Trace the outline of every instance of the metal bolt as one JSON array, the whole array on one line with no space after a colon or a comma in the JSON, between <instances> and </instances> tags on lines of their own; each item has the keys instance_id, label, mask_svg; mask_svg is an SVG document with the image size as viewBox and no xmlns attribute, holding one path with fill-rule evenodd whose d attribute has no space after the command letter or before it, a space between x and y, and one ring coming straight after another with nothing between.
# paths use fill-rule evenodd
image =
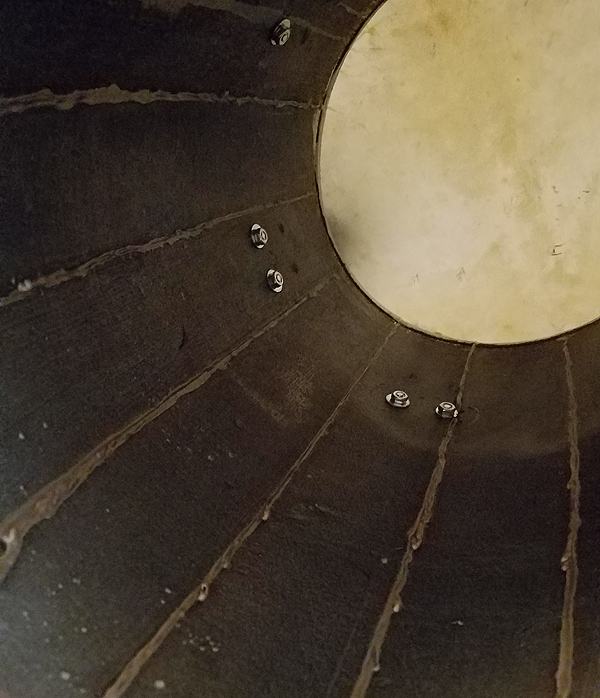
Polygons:
<instances>
[{"instance_id":1,"label":"metal bolt","mask_svg":"<svg viewBox=\"0 0 600 698\"><path fill-rule=\"evenodd\" d=\"M283 287L283 276L280 272L273 269L270 269L267 273L267 282L271 290L277 293L281 292Z\"/></svg>"},{"instance_id":2,"label":"metal bolt","mask_svg":"<svg viewBox=\"0 0 600 698\"><path fill-rule=\"evenodd\" d=\"M272 29L270 37L272 45L282 46L287 43L290 38L291 34L291 24L289 19L284 19Z\"/></svg>"},{"instance_id":3,"label":"metal bolt","mask_svg":"<svg viewBox=\"0 0 600 698\"><path fill-rule=\"evenodd\" d=\"M436 409L436 414L442 418L446 419L450 419L454 418L458 416L458 410L454 404L450 402L445 402L440 403Z\"/></svg>"},{"instance_id":4,"label":"metal bolt","mask_svg":"<svg viewBox=\"0 0 600 698\"><path fill-rule=\"evenodd\" d=\"M410 404L410 400L406 392L400 390L396 390L386 396L386 401L394 407L401 408L407 408Z\"/></svg>"},{"instance_id":5,"label":"metal bolt","mask_svg":"<svg viewBox=\"0 0 600 698\"><path fill-rule=\"evenodd\" d=\"M263 229L259 224L254 224L251 228L251 238L252 242L257 249L261 249L267 244L268 240L268 235L265 229Z\"/></svg>"}]
</instances>

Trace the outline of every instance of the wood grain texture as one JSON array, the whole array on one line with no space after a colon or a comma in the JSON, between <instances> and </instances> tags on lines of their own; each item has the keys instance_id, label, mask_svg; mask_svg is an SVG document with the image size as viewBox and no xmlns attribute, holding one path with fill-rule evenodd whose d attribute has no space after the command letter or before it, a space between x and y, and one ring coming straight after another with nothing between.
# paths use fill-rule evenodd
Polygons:
<instances>
[{"instance_id":1,"label":"wood grain texture","mask_svg":"<svg viewBox=\"0 0 600 698\"><path fill-rule=\"evenodd\" d=\"M0 589L0 605L11 631L0 646L3 670L0 686L16 698L79 695L80 687L96 695L114 679L127 660L149 639L160 623L199 580L245 523L259 511L266 497L314 435L389 331L390 321L356 295L346 280L308 301L232 361L227 370L184 399L128 442L71 497L51 520L32 531L21 558ZM63 686L58 672L65 670L73 677Z\"/></svg>"},{"instance_id":2,"label":"wood grain texture","mask_svg":"<svg viewBox=\"0 0 600 698\"><path fill-rule=\"evenodd\" d=\"M64 268L72 268L100 254L132 244L142 244L252 206L300 196L314 189L312 166L312 114L305 110L267 108L249 104L237 107L224 103L150 103L79 106L65 113L51 108L2 117L0 181L0 243L4 252L0 273L0 290L4 296L19 283Z\"/></svg>"},{"instance_id":3,"label":"wood grain texture","mask_svg":"<svg viewBox=\"0 0 600 698\"><path fill-rule=\"evenodd\" d=\"M200 373L308 292L315 284L330 274L334 260L323 235L315 199L309 199L263 212L259 219L271 234L269 245L262 250L253 249L248 234L255 217L245 217L210 230L203 236L145 254L119 259L93 272L84 279L72 281L0 310L0 323L3 341L0 351L4 377L0 426L3 469L0 474L0 510L2 517L95 446L164 398L172 389ZM265 272L274 265L284 274L285 290L280 295L268 291Z\"/></svg>"},{"instance_id":4,"label":"wood grain texture","mask_svg":"<svg viewBox=\"0 0 600 698\"><path fill-rule=\"evenodd\" d=\"M124 89L165 89L171 91L210 92L301 100L323 95L333 65L343 50L345 42L335 40L304 27L296 27L292 38L285 47L272 46L269 39L270 30L280 19L284 6L255 23L229 12L188 5L176 15L156 7L147 7L139 0L84 0L64 0L58 13L52 0L27 0L17 4L4 4L0 20L4 28L3 47L2 94L6 96L33 92L45 88L58 92L106 86L115 83ZM334 33L352 36L356 18L336 11L337 20L322 25L331 30L343 18L346 24ZM309 20L316 24L331 15L331 6L322 8L311 3L314 9Z\"/></svg>"},{"instance_id":5,"label":"wood grain texture","mask_svg":"<svg viewBox=\"0 0 600 698\"><path fill-rule=\"evenodd\" d=\"M574 602L573 618L574 632L572 687L572 696L579 698L597 698L600 682L600 521L598 514L600 497L600 440L598 436L600 373L597 369L598 357L597 346L600 339L600 326L594 325L569 338L568 347L573 364L572 369L580 437L580 504L581 526L577 538L577 561L579 572Z\"/></svg>"},{"instance_id":6,"label":"wood grain texture","mask_svg":"<svg viewBox=\"0 0 600 698\"><path fill-rule=\"evenodd\" d=\"M269 519L238 553L229 572L218 580L206 602L194 608L151 661L129 693L133 696L152 696L155 680L164 680L172 696L179 698L193 694L259 697L268 696L328 697L346 695L366 650L375 623L399 563L408 530L418 510L447 424L435 418L432 409L441 396L456 390L468 348L436 343L400 328L352 394L345 407L274 508ZM385 401L385 393L396 387L404 387L413 399L410 410L393 410ZM420 356L426 345L444 371L429 377L422 372ZM217 644L218 653L210 646L207 637Z\"/></svg>"},{"instance_id":7,"label":"wood grain texture","mask_svg":"<svg viewBox=\"0 0 600 698\"><path fill-rule=\"evenodd\" d=\"M1 95L13 99L48 89L66 101L2 116L0 133L0 296L5 297L18 283L59 272L59 285L42 284L0 310L0 519L103 442L223 358L219 368L123 442L48 519L31 530L16 564L0 589L0 695L4 698L71 698L101 695L230 550L236 551L229 571L219 569L204 603L195 605L149 661L126 695L223 698L348 698L394 579L447 426L432 414L436 403L454 397L468 350L400 328L344 404L344 398L393 327L344 275L326 235L315 189L313 135L327 82L346 44L325 34L349 37L378 2L291 0L155 0L23 0L0 7ZM438 698L552 697L558 663L564 576L560 566L568 531L569 500L564 361L557 342L476 352L463 407L426 538L414 556L400 614L395 615L369 698L408 695ZM597 698L599 633L598 554L599 326L585 328L569 339L581 445L581 527L577 543L579 574L574 606L573 698ZM121 103L79 104L75 92L114 85L139 95ZM300 19L287 46L272 47L267 32L280 13ZM204 93L205 101L151 101L145 91ZM408 411L390 409L383 397L394 388L406 389L413 401ZM260 252L249 245L248 228L256 221L269 230L270 244ZM264 273L273 266L285 274L283 294L267 291ZM283 481L287 485L264 522L265 507Z\"/></svg>"},{"instance_id":8,"label":"wood grain texture","mask_svg":"<svg viewBox=\"0 0 600 698\"><path fill-rule=\"evenodd\" d=\"M390 698L401 694L455 698L497 698L520 695L530 698L552 698L555 694L555 674L558 665L564 578L561 561L567 538L569 511L569 451L565 423L567 407L562 346L556 342L511 349L480 347L474 354L465 397L462 422L450 446L445 475L440 487L435 513L425 542L412 564L402 599L404 605L391 626L381 657L381 669L373 678L368 698ZM544 421L524 434L522 421L529 405L544 405ZM563 449L547 449L561 436Z\"/></svg>"}]
</instances>

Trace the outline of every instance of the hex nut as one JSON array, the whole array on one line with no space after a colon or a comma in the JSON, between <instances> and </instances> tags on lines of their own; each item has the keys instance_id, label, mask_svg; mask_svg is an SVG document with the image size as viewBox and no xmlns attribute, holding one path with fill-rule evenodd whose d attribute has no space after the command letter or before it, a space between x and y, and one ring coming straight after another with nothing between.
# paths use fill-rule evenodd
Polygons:
<instances>
[{"instance_id":1,"label":"hex nut","mask_svg":"<svg viewBox=\"0 0 600 698\"><path fill-rule=\"evenodd\" d=\"M258 249L262 249L266 245L268 241L268 235L265 229L258 224L254 224L252 227L250 232L253 245Z\"/></svg>"},{"instance_id":2,"label":"hex nut","mask_svg":"<svg viewBox=\"0 0 600 698\"><path fill-rule=\"evenodd\" d=\"M291 34L291 23L289 19L284 19L272 29L270 37L272 45L281 46L286 44L290 38Z\"/></svg>"},{"instance_id":3,"label":"hex nut","mask_svg":"<svg viewBox=\"0 0 600 698\"><path fill-rule=\"evenodd\" d=\"M278 270L270 269L267 273L267 282L269 286L272 291L278 293L282 291L283 287L283 276Z\"/></svg>"},{"instance_id":4,"label":"hex nut","mask_svg":"<svg viewBox=\"0 0 600 698\"><path fill-rule=\"evenodd\" d=\"M398 408L407 408L410 404L410 400L406 392L400 390L396 390L386 396L386 401L392 406Z\"/></svg>"},{"instance_id":5,"label":"hex nut","mask_svg":"<svg viewBox=\"0 0 600 698\"><path fill-rule=\"evenodd\" d=\"M437 406L435 411L438 416L445 419L450 419L454 418L458 416L458 410L454 404L450 402L444 401Z\"/></svg>"}]
</instances>

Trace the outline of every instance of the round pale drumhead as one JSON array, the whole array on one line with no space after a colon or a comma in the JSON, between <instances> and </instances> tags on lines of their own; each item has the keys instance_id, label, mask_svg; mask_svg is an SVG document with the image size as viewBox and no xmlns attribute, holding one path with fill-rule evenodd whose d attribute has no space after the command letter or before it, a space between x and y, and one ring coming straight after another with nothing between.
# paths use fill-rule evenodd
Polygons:
<instances>
[{"instance_id":1,"label":"round pale drumhead","mask_svg":"<svg viewBox=\"0 0 600 698\"><path fill-rule=\"evenodd\" d=\"M322 205L332 240L353 278L376 303L408 325L445 338L492 343L512 343L543 339L575 328L600 317L600 2L579 0L388 0L364 27L341 65L330 95L320 135L320 185Z\"/></svg>"}]
</instances>

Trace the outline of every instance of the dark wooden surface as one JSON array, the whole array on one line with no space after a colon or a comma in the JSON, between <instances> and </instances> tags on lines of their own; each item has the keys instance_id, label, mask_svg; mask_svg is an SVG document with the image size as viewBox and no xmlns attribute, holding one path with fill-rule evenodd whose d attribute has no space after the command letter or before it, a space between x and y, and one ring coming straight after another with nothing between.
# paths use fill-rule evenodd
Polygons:
<instances>
[{"instance_id":1,"label":"dark wooden surface","mask_svg":"<svg viewBox=\"0 0 600 698\"><path fill-rule=\"evenodd\" d=\"M597 698L600 687L600 519L598 514L600 507L600 440L596 437L583 443L581 450L581 512L582 524L578 538L578 562L579 574L574 613L575 636L574 651L573 696L580 698Z\"/></svg>"},{"instance_id":2,"label":"dark wooden surface","mask_svg":"<svg viewBox=\"0 0 600 698\"><path fill-rule=\"evenodd\" d=\"M230 541L259 510L267 496L298 457L388 333L390 321L356 295L345 279L310 299L231 362L229 367L159 418L125 445L62 507L54 518L31 533L26 551L0 589L0 602L8 632L0 645L0 687L16 698L78 695L81 688L96 696L115 677L122 665L153 634L164 619L203 576ZM61 681L60 671L70 673L71 680Z\"/></svg>"},{"instance_id":3,"label":"dark wooden surface","mask_svg":"<svg viewBox=\"0 0 600 698\"><path fill-rule=\"evenodd\" d=\"M101 255L229 216L186 240L121 256L52 288L36 288L25 298L0 309L0 519L122 427L290 309L320 283L333 278L234 358L229 365L122 445L53 516L30 531L14 568L0 588L0 695L4 698L98 697L204 575L314 438L383 342L393 325L346 279L325 233L315 186L313 141L318 113L330 76L353 34L377 2L292 0L207 1L212 7L158 0L21 0L0 6L0 96L14 100L43 89L40 99L117 84L121 90L207 93L202 101L107 104L107 94L65 111L49 106L0 115L0 297L20 282L74 267ZM468 348L400 329L347 400L277 504L213 584L207 602L194 607L143 669L127 695L223 698L348 698L392 583L447 426L432 415L437 402L454 398ZM476 351L432 521L410 569L401 613L394 617L368 698L553 698L565 577L560 568L569 518L566 372L562 341ZM581 493L572 698L598 698L600 648L600 440L599 324L578 330L569 340L578 417ZM292 17L292 39L284 48L270 45L268 31L283 15ZM409 411L393 410L382 399L393 388L406 388L413 402ZM258 252L248 242L248 227L256 221L269 229L269 246ZM276 296L265 287L265 272L272 266L285 273L284 293Z\"/></svg>"},{"instance_id":4,"label":"dark wooden surface","mask_svg":"<svg viewBox=\"0 0 600 698\"><path fill-rule=\"evenodd\" d=\"M325 90L331 69L343 50L347 41L361 22L359 18L342 10L335 2L296 2L292 9L305 13L303 20L341 39L336 40L301 25L295 25L292 37L284 47L273 46L269 40L270 29L285 15L282 2L273 3L278 9L254 13L257 19L249 20L232 12L208 9L190 4L171 2L144 3L138 0L62 0L59 9L53 0L24 0L18 3L3 3L0 19L3 28L1 81L3 96L34 92L46 88L61 93L116 84L124 90L140 89L218 93L228 91L233 95L299 100L319 99ZM163 11L161 7L181 4L180 12ZM252 3L241 2L242 9Z\"/></svg>"},{"instance_id":5,"label":"dark wooden surface","mask_svg":"<svg viewBox=\"0 0 600 698\"><path fill-rule=\"evenodd\" d=\"M576 399L580 442L580 473L581 493L580 504L581 526L578 536L578 562L579 574L574 611L574 625L575 629L573 695L579 698L597 698L600 688L600 438L598 433L600 422L600 372L598 368L600 337L600 326L596 324L581 331L569 339L568 346L573 365L573 374Z\"/></svg>"},{"instance_id":6,"label":"dark wooden surface","mask_svg":"<svg viewBox=\"0 0 600 698\"><path fill-rule=\"evenodd\" d=\"M467 382L462 423L450 445L445 475L440 487L433 520L412 565L403 597L404 607L393 620L381 658L381 669L372 682L369 697L425 696L433 698L552 698L555 694L554 674L558 665L564 575L560 565L566 541L569 505L567 488L568 466L564 357L559 342L514 349L479 348L475 352ZM538 410L535 417L523 414L544 404L543 421ZM563 450L556 453L555 444L562 440Z\"/></svg>"},{"instance_id":7,"label":"dark wooden surface","mask_svg":"<svg viewBox=\"0 0 600 698\"><path fill-rule=\"evenodd\" d=\"M169 694L178 698L191 695L257 698L283 696L305 698L346 695L368 645L372 631L405 548L407 531L415 519L437 457L437 448L448 426L432 412L439 400L455 396L467 353L466 348L438 342L400 329L354 391L345 407L274 509L272 514L234 559L232 568L214 583L209 603L197 605L150 663L131 692L131 696L150 696L155 692L154 681L165 681ZM409 410L394 410L384 400L387 391L401 387L409 392L413 402ZM422 357L425 350L440 369L431 375L423 370ZM217 644L215 653L207 638Z\"/></svg>"},{"instance_id":8,"label":"dark wooden surface","mask_svg":"<svg viewBox=\"0 0 600 698\"><path fill-rule=\"evenodd\" d=\"M79 106L66 112L46 108L0 117L2 157L0 168L2 195L0 202L2 259L0 288L5 295L16 283L64 268L71 268L105 252L167 236L221 216L314 192L312 161L313 113L308 110L247 105L192 103L155 103L146 105L130 104Z\"/></svg>"},{"instance_id":9,"label":"dark wooden surface","mask_svg":"<svg viewBox=\"0 0 600 698\"><path fill-rule=\"evenodd\" d=\"M330 274L335 261L322 232L317 201L313 198L220 225L197 238L140 255L119 259L95 270L87 276L31 296L1 310L3 399L0 403L0 451L3 465L0 475L0 516L5 514L108 436L157 403L180 384L197 375L299 299ZM268 246L258 251L250 243L249 228L257 219L272 233ZM274 265L284 274L284 293L274 294L266 286L266 271Z\"/></svg>"}]
</instances>

